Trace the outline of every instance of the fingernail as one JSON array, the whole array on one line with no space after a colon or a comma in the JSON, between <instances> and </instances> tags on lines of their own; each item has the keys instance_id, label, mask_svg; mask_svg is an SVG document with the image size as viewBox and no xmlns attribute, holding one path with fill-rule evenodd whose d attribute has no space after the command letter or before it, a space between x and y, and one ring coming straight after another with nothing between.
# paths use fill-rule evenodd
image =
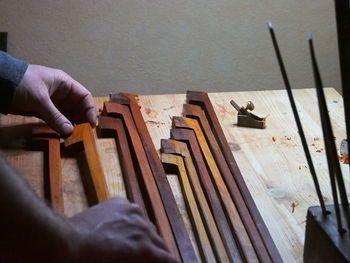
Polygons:
<instances>
[{"instance_id":1,"label":"fingernail","mask_svg":"<svg viewBox=\"0 0 350 263\"><path fill-rule=\"evenodd\" d=\"M62 133L65 135L70 135L73 131L73 126L69 123L64 123L62 126Z\"/></svg>"}]
</instances>

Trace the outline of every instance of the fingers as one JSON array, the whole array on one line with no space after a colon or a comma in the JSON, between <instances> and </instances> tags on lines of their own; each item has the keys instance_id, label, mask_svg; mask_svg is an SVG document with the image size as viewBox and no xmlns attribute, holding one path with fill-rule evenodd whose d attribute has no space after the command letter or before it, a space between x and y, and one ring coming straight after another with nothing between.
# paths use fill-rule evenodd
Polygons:
<instances>
[{"instance_id":1,"label":"fingers","mask_svg":"<svg viewBox=\"0 0 350 263\"><path fill-rule=\"evenodd\" d=\"M64 111L68 116L72 116L73 121L80 122L89 122L95 128L97 117L96 110L93 98L90 92L82 85L67 74L61 71L60 70L58 75L57 73L55 82L57 86L52 96L54 103L64 110Z\"/></svg>"},{"instance_id":2,"label":"fingers","mask_svg":"<svg viewBox=\"0 0 350 263\"><path fill-rule=\"evenodd\" d=\"M38 105L39 107L39 114L42 119L50 126L58 132L64 136L68 136L69 135L73 132L73 127L69 120L58 110L50 99L50 98L45 99L47 100L40 102L42 103Z\"/></svg>"},{"instance_id":3,"label":"fingers","mask_svg":"<svg viewBox=\"0 0 350 263\"><path fill-rule=\"evenodd\" d=\"M152 255L152 262L157 263L176 263L177 261L170 253L165 250L155 246L153 246L150 251L150 252Z\"/></svg>"}]
</instances>

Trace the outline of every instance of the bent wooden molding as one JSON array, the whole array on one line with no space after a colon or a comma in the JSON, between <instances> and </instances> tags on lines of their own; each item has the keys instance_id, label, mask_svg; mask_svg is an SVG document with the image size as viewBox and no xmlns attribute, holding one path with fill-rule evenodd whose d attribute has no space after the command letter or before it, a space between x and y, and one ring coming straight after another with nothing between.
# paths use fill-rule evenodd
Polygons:
<instances>
[{"instance_id":1,"label":"bent wooden molding","mask_svg":"<svg viewBox=\"0 0 350 263\"><path fill-rule=\"evenodd\" d=\"M84 149L92 181L96 194L98 202L101 202L108 199L109 195L104 173L98 152L94 134L92 128L89 123L84 123L75 126L72 135L64 140L65 147L79 149ZM75 148L74 146L80 146Z\"/></svg>"},{"instance_id":2,"label":"bent wooden molding","mask_svg":"<svg viewBox=\"0 0 350 263\"><path fill-rule=\"evenodd\" d=\"M124 180L125 187L127 194L129 200L134 203L138 204L143 212L144 216L148 216L147 210L145 206L140 187L137 174L135 170L134 163L129 146L125 129L122 120L115 118L103 116L99 116L98 123L99 132L100 136L105 137L113 137L115 140L119 154L120 161Z\"/></svg>"},{"instance_id":3,"label":"bent wooden molding","mask_svg":"<svg viewBox=\"0 0 350 263\"><path fill-rule=\"evenodd\" d=\"M32 147L38 147L44 151L48 158L48 167L51 205L54 211L62 215L64 214L64 204L63 199L62 180L61 168L60 147L60 138L59 134L45 125L34 127L32 131Z\"/></svg>"},{"instance_id":4,"label":"bent wooden molding","mask_svg":"<svg viewBox=\"0 0 350 263\"><path fill-rule=\"evenodd\" d=\"M198 121L190 118L182 117L173 117L173 127L179 128L183 128L192 129L195 133L209 169L218 191L225 208L228 217L235 237L239 246L242 256L245 260L258 262L258 258L254 248L251 242L248 234L245 228L236 206L233 201L221 175L202 131L198 123Z\"/></svg>"},{"instance_id":5,"label":"bent wooden molding","mask_svg":"<svg viewBox=\"0 0 350 263\"><path fill-rule=\"evenodd\" d=\"M143 148L140 136L137 132L137 129L133 121L128 107L120 104L109 102L104 102L103 114L106 115L117 118L121 118L125 124L126 129L130 137L130 141L133 147L134 152L140 168L141 173L146 190L148 194L148 199L151 205L154 218L155 222L154 222L157 226L161 236L164 238L168 248L174 255L180 258L179 254L173 234L171 230L169 222L156 184L155 178L152 173L145 151ZM171 190L167 195L172 195ZM181 218L177 218L176 220L181 220Z\"/></svg>"},{"instance_id":6,"label":"bent wooden molding","mask_svg":"<svg viewBox=\"0 0 350 263\"><path fill-rule=\"evenodd\" d=\"M113 102L120 103L129 107L131 113L146 153L149 164L151 168L159 190L169 220L182 258L183 262L197 262L196 256L194 250L187 232L179 210L177 206L160 159L156 150L141 113L139 105L137 103L137 96L131 94L121 93L119 94L112 94L110 98Z\"/></svg>"},{"instance_id":7,"label":"bent wooden molding","mask_svg":"<svg viewBox=\"0 0 350 263\"><path fill-rule=\"evenodd\" d=\"M217 117L215 111L207 93L198 91L187 91L187 103L197 105L201 107L204 112L211 127L214 135L218 143L231 172L238 186L242 196L260 234L269 253L270 257L273 262L282 262L282 259L263 220L247 187L244 180L239 168L230 148L221 126Z\"/></svg>"},{"instance_id":8,"label":"bent wooden molding","mask_svg":"<svg viewBox=\"0 0 350 263\"><path fill-rule=\"evenodd\" d=\"M161 142L161 150L163 153L180 155L185 163L186 171L187 171L186 175L189 179L190 185L196 197L195 199L202 215L206 231L210 240L216 256L218 262L229 262L229 259L214 219L206 198L201 186L198 176L189 151L186 144L182 142L176 141L171 139L165 140L164 138ZM181 173L181 165L179 165L180 175Z\"/></svg>"},{"instance_id":9,"label":"bent wooden molding","mask_svg":"<svg viewBox=\"0 0 350 263\"><path fill-rule=\"evenodd\" d=\"M176 173L179 177L180 185L181 183L184 199L187 206L193 229L196 234L197 242L200 249L200 253L202 257L202 262L217 262L214 255L210 242L208 238L206 230L202 219L193 193L182 157L172 154L167 154L163 153L161 157L162 157L162 161L165 168L170 168L167 166L172 165L176 167Z\"/></svg>"},{"instance_id":10,"label":"bent wooden molding","mask_svg":"<svg viewBox=\"0 0 350 263\"><path fill-rule=\"evenodd\" d=\"M212 131L209 123L203 111L200 106L188 104L183 104L183 115L191 118L197 120L201 127L215 160L233 200L234 200L240 215L257 254L259 258L262 262L271 262L270 256L262 238L254 222L238 187L225 160L225 159Z\"/></svg>"},{"instance_id":11,"label":"bent wooden molding","mask_svg":"<svg viewBox=\"0 0 350 263\"><path fill-rule=\"evenodd\" d=\"M215 187L211 179L201 152L201 150L196 137L194 131L190 129L181 129L177 128L170 131L172 139L186 143L188 148L192 154L195 165L197 169L199 178L207 198L218 228L231 262L243 262L235 240L231 232L230 226L227 219L224 211L219 197Z\"/></svg>"}]
</instances>

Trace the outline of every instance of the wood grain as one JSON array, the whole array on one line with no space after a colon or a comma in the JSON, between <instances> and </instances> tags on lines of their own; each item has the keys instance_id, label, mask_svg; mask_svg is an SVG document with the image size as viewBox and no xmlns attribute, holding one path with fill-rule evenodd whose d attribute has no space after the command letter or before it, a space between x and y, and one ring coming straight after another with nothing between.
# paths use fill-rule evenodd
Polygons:
<instances>
[{"instance_id":1,"label":"wood grain","mask_svg":"<svg viewBox=\"0 0 350 263\"><path fill-rule=\"evenodd\" d=\"M207 232L209 237L218 262L229 262L229 259L217 227L211 211L208 204L206 197L204 194L194 165L189 151L185 143L169 139L168 140L162 139L161 142L161 151L164 153L180 155L183 159L185 163L187 174L189 178L191 186L195 195L195 199L200 210L204 223Z\"/></svg>"},{"instance_id":2,"label":"wood grain","mask_svg":"<svg viewBox=\"0 0 350 263\"><path fill-rule=\"evenodd\" d=\"M231 233L231 229L228 222L220 200L217 192L211 179L201 152L197 139L193 130L189 129L171 129L170 133L172 138L176 140L184 142L187 144L188 148L192 154L194 162L196 166L201 184L208 201L222 239L223 241L231 261L232 262L242 262L242 259L239 253L236 242L232 234Z\"/></svg>"},{"instance_id":3,"label":"wood grain","mask_svg":"<svg viewBox=\"0 0 350 263\"><path fill-rule=\"evenodd\" d=\"M258 258L250 240L249 236L240 217L236 206L232 200L229 192L220 173L203 133L197 121L197 120L192 119L184 117L173 117L173 127L179 128L183 128L192 129L195 133L209 169L214 180L218 191L220 193L221 199L225 207L227 215L228 215L232 230L234 234L242 256L245 260L254 262L258 262Z\"/></svg>"},{"instance_id":4,"label":"wood grain","mask_svg":"<svg viewBox=\"0 0 350 263\"><path fill-rule=\"evenodd\" d=\"M88 165L94 189L96 193L97 201L101 202L109 198L109 194L105 178L104 172L102 167L101 162L97 148L94 134L91 127L89 123L84 123L75 126L73 132L71 136L65 139L64 144L67 149L68 147L75 148L82 148L77 146L77 144L83 145L83 147Z\"/></svg>"},{"instance_id":5,"label":"wood grain","mask_svg":"<svg viewBox=\"0 0 350 263\"><path fill-rule=\"evenodd\" d=\"M149 165L147 157L140 138L128 107L123 105L111 102L104 103L103 114L117 118L121 118L125 124L127 132L130 137L130 141L133 147L134 152L138 162L145 187L148 194L148 201L152 209L153 214L154 218L153 219L155 224L158 228L160 235L164 238L168 248L175 256L180 257L168 219L166 214L165 209L161 200L159 192L157 188L156 182ZM172 191L167 194L172 196Z\"/></svg>"},{"instance_id":6,"label":"wood grain","mask_svg":"<svg viewBox=\"0 0 350 263\"><path fill-rule=\"evenodd\" d=\"M215 160L228 189L235 204L252 243L254 247L258 257L260 261L265 262L271 262L271 258L262 238L249 211L231 172L226 162L219 145L213 133L209 123L206 117L204 112L200 106L188 104L183 104L183 115L190 118L197 120L201 127Z\"/></svg>"},{"instance_id":7,"label":"wood grain","mask_svg":"<svg viewBox=\"0 0 350 263\"><path fill-rule=\"evenodd\" d=\"M260 234L267 249L267 252L273 261L274 262L282 262L282 259L260 214L248 189L235 159L234 158L228 143L215 112L207 93L203 92L187 91L187 103L194 104L200 106L204 111L216 139L220 146L220 151L218 148L216 152L222 152L233 176L237 184L241 194L251 215ZM260 240L256 240L255 245L261 260L267 260L267 256L265 250L261 245ZM251 238L258 239L260 235L256 235L255 230L251 227L248 228ZM216 155L217 159L221 159L221 155ZM224 169L227 167L223 165Z\"/></svg>"},{"instance_id":8,"label":"wood grain","mask_svg":"<svg viewBox=\"0 0 350 263\"><path fill-rule=\"evenodd\" d=\"M114 137L116 142L123 174L124 182L128 198L132 202L138 204L142 211L145 217L149 216L148 215L143 198L139 183L139 179L140 175L137 175L135 169L135 164L133 160L129 146L125 129L122 120L115 118L108 117L104 116L99 116L98 122L99 124L98 126L101 136L106 137L110 136Z\"/></svg>"},{"instance_id":9,"label":"wood grain","mask_svg":"<svg viewBox=\"0 0 350 263\"><path fill-rule=\"evenodd\" d=\"M212 245L210 242L198 207L196 201L188 176L182 157L172 154L165 154L165 153L161 155L163 165L166 167L169 165L176 166L177 174L178 174L183 191L184 198L188 208L189 214L191 218L192 226L196 231L196 237L198 241L201 257L202 255L202 262L217 262L214 254L212 249Z\"/></svg>"},{"instance_id":10,"label":"wood grain","mask_svg":"<svg viewBox=\"0 0 350 263\"><path fill-rule=\"evenodd\" d=\"M47 159L49 183L50 187L50 202L53 210L62 215L64 214L64 206L62 184L61 164L60 147L60 138L59 134L45 125L45 126L39 125L41 126L34 126L32 132L32 143L31 148L35 148L39 146L43 150L44 150L48 157Z\"/></svg>"},{"instance_id":11,"label":"wood grain","mask_svg":"<svg viewBox=\"0 0 350 263\"><path fill-rule=\"evenodd\" d=\"M128 106L140 137L147 156L148 161L152 170L154 176L170 223L180 252L181 256L183 262L195 262L197 261L194 249L192 245L179 211L174 197L171 193L171 189L161 162L151 137L137 103L137 96L131 94L124 93L120 94L115 94L111 95L111 101L121 103Z\"/></svg>"}]
</instances>

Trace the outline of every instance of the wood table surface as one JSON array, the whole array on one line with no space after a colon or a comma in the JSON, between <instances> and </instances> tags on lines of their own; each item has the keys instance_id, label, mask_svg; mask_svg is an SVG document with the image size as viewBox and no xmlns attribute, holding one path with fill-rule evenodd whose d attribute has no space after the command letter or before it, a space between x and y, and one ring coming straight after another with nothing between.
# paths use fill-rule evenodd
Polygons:
<instances>
[{"instance_id":1,"label":"wood table surface","mask_svg":"<svg viewBox=\"0 0 350 263\"><path fill-rule=\"evenodd\" d=\"M284 262L302 262L306 213L309 206L319 205L301 144L286 92L281 89L271 91L263 91L208 93L235 158L240 168L246 183L280 253ZM38 195L43 196L43 171L44 153L39 151L29 151L26 147L32 128L39 120L35 118L9 115L0 115L0 146L6 157L26 179ZM323 140L315 89L299 89L293 91L303 126L326 204L332 204L332 200ZM159 151L161 139L170 139L171 116L181 116L182 107L186 99L185 93L173 95L139 95L139 105L155 146ZM80 156L69 155L63 151L61 155L64 198L64 213L68 218L89 206L80 177L88 168ZM97 144L108 186L109 195L126 197L121 169L114 139L98 139ZM329 112L333 126L337 147L346 136L342 96L332 88L325 89ZM232 99L241 106L252 100L255 105L254 114L262 117L268 115L265 130L237 127L237 111L228 103ZM168 178L191 238L195 244L194 237L185 207L177 175L169 175ZM348 193L350 186L349 170L347 165L341 164ZM97 109L102 109L103 102L109 97L95 97Z\"/></svg>"}]
</instances>

